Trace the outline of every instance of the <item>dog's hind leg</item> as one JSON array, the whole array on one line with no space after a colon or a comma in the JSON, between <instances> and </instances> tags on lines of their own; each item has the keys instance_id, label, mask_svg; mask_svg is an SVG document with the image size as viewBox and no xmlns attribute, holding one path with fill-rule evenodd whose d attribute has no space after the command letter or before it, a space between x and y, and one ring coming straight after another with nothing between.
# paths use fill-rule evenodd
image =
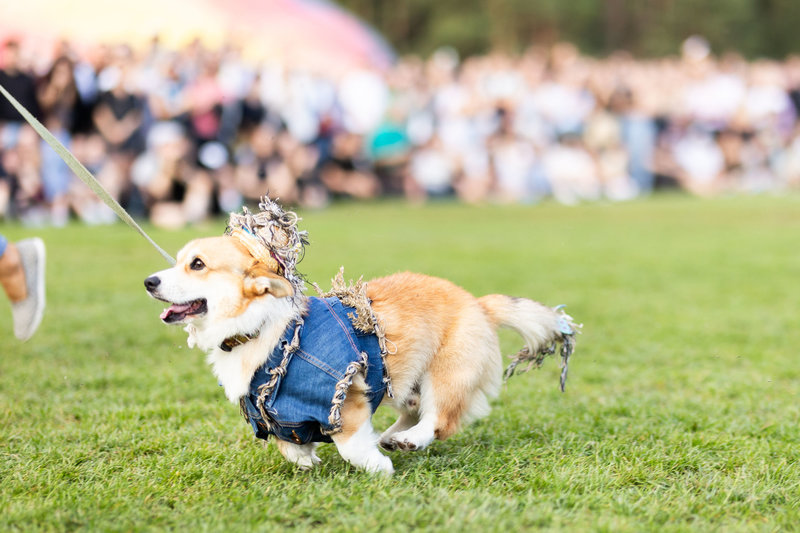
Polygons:
<instances>
[{"instance_id":1,"label":"dog's hind leg","mask_svg":"<svg viewBox=\"0 0 800 533\"><path fill-rule=\"evenodd\" d=\"M420 421L417 413L406 412L402 412L395 422L381 434L380 441L380 446L387 450L395 450L397 447L392 438L396 433L404 431L414 426Z\"/></svg>"},{"instance_id":2,"label":"dog's hind leg","mask_svg":"<svg viewBox=\"0 0 800 533\"><path fill-rule=\"evenodd\" d=\"M400 411L400 415L394 423L382 433L380 440L381 447L387 450L394 450L398 447L392 440L392 436L397 433L404 431L414 426L419 423L420 388L418 383L407 396L398 409Z\"/></svg>"},{"instance_id":3,"label":"dog's hind leg","mask_svg":"<svg viewBox=\"0 0 800 533\"><path fill-rule=\"evenodd\" d=\"M457 326L451 330L447 340L433 357L426 372L420 380L419 411L419 422L414 426L389 436L389 441L397 448L405 450L422 450L435 439L444 440L451 436L464 424L488 414L489 408L487 397L493 397L499 391L502 362L496 334L481 310L476 307L473 313L463 318Z\"/></svg>"},{"instance_id":4,"label":"dog's hind leg","mask_svg":"<svg viewBox=\"0 0 800 533\"><path fill-rule=\"evenodd\" d=\"M370 472L376 472L391 475L395 471L390 458L384 455L379 451L378 444L379 437L373 428L371 421L372 413L368 402L363 392L365 388L363 377L356 376L345 400L341 410L342 431L331 436L341 456L355 466Z\"/></svg>"},{"instance_id":5,"label":"dog's hind leg","mask_svg":"<svg viewBox=\"0 0 800 533\"><path fill-rule=\"evenodd\" d=\"M385 449L393 450L398 449L410 451L425 449L434 439L438 413L434 395L433 387L428 374L420 380L419 409L416 414L404 412L396 422L382 435L381 444Z\"/></svg>"},{"instance_id":6,"label":"dog's hind leg","mask_svg":"<svg viewBox=\"0 0 800 533\"><path fill-rule=\"evenodd\" d=\"M316 455L315 450L319 443L297 444L289 442L275 439L275 444L277 448L287 461L295 464L302 469L306 470L321 462L320 458Z\"/></svg>"}]
</instances>

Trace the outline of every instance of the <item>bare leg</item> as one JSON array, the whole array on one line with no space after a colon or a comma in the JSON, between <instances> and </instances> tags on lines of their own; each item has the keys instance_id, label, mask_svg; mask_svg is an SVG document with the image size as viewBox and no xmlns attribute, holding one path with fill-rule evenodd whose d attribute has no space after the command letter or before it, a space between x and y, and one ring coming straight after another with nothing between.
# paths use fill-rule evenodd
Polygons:
<instances>
[{"instance_id":1,"label":"bare leg","mask_svg":"<svg viewBox=\"0 0 800 533\"><path fill-rule=\"evenodd\" d=\"M9 242L4 252L0 257L0 282L5 290L9 298L13 302L18 302L24 300L27 296L27 287L25 277L25 273L20 255L15 245Z\"/></svg>"},{"instance_id":2,"label":"bare leg","mask_svg":"<svg viewBox=\"0 0 800 533\"><path fill-rule=\"evenodd\" d=\"M15 244L7 243L0 257L0 283L11 301L15 337L23 341L31 337L41 322L45 306L45 288L44 284L45 266L45 250L44 243L38 238L21 240ZM5 244L5 239L0 236Z\"/></svg>"}]
</instances>

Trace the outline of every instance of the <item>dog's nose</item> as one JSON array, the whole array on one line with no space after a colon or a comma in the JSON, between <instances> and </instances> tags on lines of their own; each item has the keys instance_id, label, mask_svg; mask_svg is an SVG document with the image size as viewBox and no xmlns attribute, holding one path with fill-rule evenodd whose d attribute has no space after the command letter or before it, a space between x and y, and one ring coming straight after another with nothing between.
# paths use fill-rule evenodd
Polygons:
<instances>
[{"instance_id":1,"label":"dog's nose","mask_svg":"<svg viewBox=\"0 0 800 533\"><path fill-rule=\"evenodd\" d=\"M152 291L158 287L161 281L157 276L151 276L146 278L144 282L145 287L148 291Z\"/></svg>"}]
</instances>

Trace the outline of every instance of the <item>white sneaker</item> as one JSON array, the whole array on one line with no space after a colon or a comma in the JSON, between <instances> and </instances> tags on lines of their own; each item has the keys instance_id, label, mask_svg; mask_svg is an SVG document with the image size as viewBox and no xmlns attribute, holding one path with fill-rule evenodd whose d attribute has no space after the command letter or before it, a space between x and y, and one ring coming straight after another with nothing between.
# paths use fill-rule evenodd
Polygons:
<instances>
[{"instance_id":1,"label":"white sneaker","mask_svg":"<svg viewBox=\"0 0 800 533\"><path fill-rule=\"evenodd\" d=\"M25 300L11 304L15 336L22 341L26 341L34 334L42 320L45 304L45 288L44 284L45 266L45 249L43 241L37 237L16 242L15 245L20 255L22 265L24 272L27 290L27 296Z\"/></svg>"}]
</instances>

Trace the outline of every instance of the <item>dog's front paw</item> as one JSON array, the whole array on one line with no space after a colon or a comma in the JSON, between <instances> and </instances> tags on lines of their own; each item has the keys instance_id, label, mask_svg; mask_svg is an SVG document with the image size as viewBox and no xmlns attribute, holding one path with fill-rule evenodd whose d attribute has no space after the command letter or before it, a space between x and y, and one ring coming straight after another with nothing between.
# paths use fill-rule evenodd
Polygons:
<instances>
[{"instance_id":1,"label":"dog's front paw","mask_svg":"<svg viewBox=\"0 0 800 533\"><path fill-rule=\"evenodd\" d=\"M311 469L315 465L321 462L320 458L316 455L315 450L318 443L311 443L300 445L280 440L275 440L275 444L277 448L286 460L296 465L303 470Z\"/></svg>"},{"instance_id":2,"label":"dog's front paw","mask_svg":"<svg viewBox=\"0 0 800 533\"><path fill-rule=\"evenodd\" d=\"M309 455L301 456L297 458L292 462L296 465L302 470L309 470L316 465L321 463L321 459L313 452Z\"/></svg>"},{"instance_id":3,"label":"dog's front paw","mask_svg":"<svg viewBox=\"0 0 800 533\"><path fill-rule=\"evenodd\" d=\"M367 471L373 473L380 473L386 475L392 475L394 472L393 464L390 458L382 454L376 450L374 454L370 454L361 461L353 463Z\"/></svg>"}]
</instances>

